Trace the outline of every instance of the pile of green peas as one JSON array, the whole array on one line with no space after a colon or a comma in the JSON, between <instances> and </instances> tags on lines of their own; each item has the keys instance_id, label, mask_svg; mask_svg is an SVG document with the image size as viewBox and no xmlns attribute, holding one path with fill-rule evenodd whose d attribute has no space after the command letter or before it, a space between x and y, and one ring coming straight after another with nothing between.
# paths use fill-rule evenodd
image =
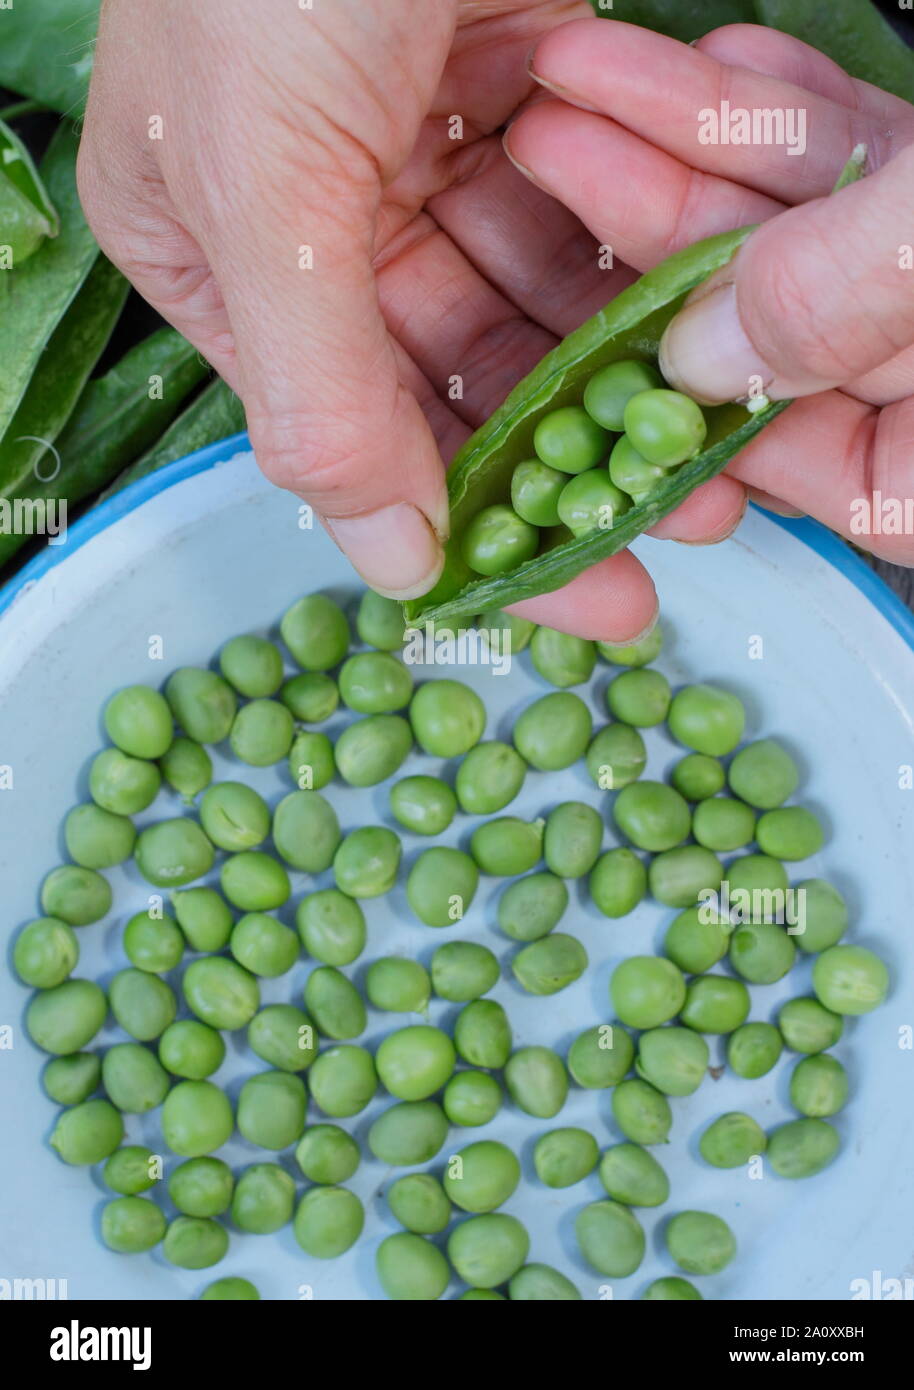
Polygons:
<instances>
[{"instance_id":1,"label":"pile of green peas","mask_svg":"<svg viewBox=\"0 0 914 1390\"><path fill-rule=\"evenodd\" d=\"M488 577L504 573L533 558L556 527L577 536L612 528L618 518L653 494L680 466L700 452L708 430L701 408L689 397L667 388L657 368L648 362L628 359L610 363L593 374L585 385L581 403L565 405L547 412L537 423L533 436L534 457L517 463L510 479L510 501L486 506L472 519L461 541L462 556L472 571Z\"/></svg>"},{"instance_id":2,"label":"pile of green peas","mask_svg":"<svg viewBox=\"0 0 914 1390\"><path fill-rule=\"evenodd\" d=\"M459 1133L491 1124L506 1105L541 1122L556 1119L573 1089L608 1090L618 1141L603 1149L590 1131L569 1126L542 1129L533 1148L536 1182L558 1190L597 1176L605 1194L579 1210L574 1225L582 1261L599 1277L624 1278L640 1268L647 1242L637 1211L669 1202L670 1179L651 1148L668 1140L676 1101L700 1087L711 1066L709 1039L723 1038L729 1069L747 1080L769 1074L785 1048L797 1054L788 1089L796 1117L768 1133L745 1112L720 1114L699 1137L701 1160L721 1169L765 1161L780 1178L811 1177L834 1159L841 1141L833 1121L850 1094L846 1071L834 1053L845 1019L878 1007L889 989L887 968L869 949L843 941L850 919L842 894L823 878L803 878L804 931L793 933L770 907L790 887L786 866L817 853L826 835L813 811L790 803L801 777L791 753L770 738L744 743L745 711L734 693L706 684L674 690L652 663L662 650L662 629L629 648L589 642L498 613L481 616L482 627L505 627L552 690L521 710L509 741L487 737L484 702L460 680L414 681L399 653L403 632L399 606L368 592L356 612L357 652L342 608L319 593L300 600L282 618L279 635L299 669L290 676L279 642L245 635L225 644L216 670L183 667L159 691L136 685L115 693L103 714L112 745L92 762L89 802L71 811L64 829L71 862L52 870L40 889L42 915L19 932L13 968L35 992L25 1015L30 1038L48 1054L43 1087L62 1109L49 1142L66 1164L99 1165L112 1196L102 1213L102 1239L114 1253L161 1250L176 1267L206 1270L227 1256L230 1229L264 1235L288 1226L309 1258L335 1259L363 1236L366 1210L349 1183L364 1153L345 1125L385 1091L391 1101L364 1134L369 1156L392 1168L440 1165L391 1179L386 1202L402 1229L377 1247L377 1279L390 1299L438 1299L457 1273L469 1299L578 1299L582 1294L563 1272L529 1260L530 1238L517 1218L502 1210L522 1181L518 1157L498 1138L462 1143ZM626 917L648 895L675 911L659 955L630 955L611 973L607 1021L583 1030L563 1056L538 1042L517 1046L507 1009L489 995L503 974L497 954L461 930L482 886L495 879L497 932L512 943L512 985L535 997L561 992L588 971L586 945L566 930L576 884L604 918ZM688 1278L722 1272L735 1254L735 1238L719 1215L686 1210L666 1222L666 1249L677 1270L642 1291L643 1299L701 1299ZM122 926L123 964L106 987L75 975L81 930L110 916L114 898L104 871L131 858L154 893ZM402 883L411 915L431 930L453 929L428 960L377 955L358 983L347 973L369 945L370 903ZM464 850L432 842L403 865L401 836L390 824L344 828L326 790L334 782L360 788L386 783L391 822L430 841L470 816ZM600 802L564 801L530 821L510 811L528 776L582 763ZM813 956L812 994L787 1000L774 1021L751 1019L750 986L779 982L804 955ZM247 1077L233 1104L215 1080L233 1032L267 1068ZM683 750L665 781L648 779L644 730L664 725ZM244 780L244 766L287 765L292 787L273 807ZM588 682L600 658L616 669L604 695L609 721L595 731L591 707L571 687ZM312 964L301 997L266 1004L261 982L284 979L304 954ZM125 1136L132 1117L157 1112L169 1162ZM266 1155L237 1173L216 1153L236 1132ZM413 747L452 763L450 776L399 775ZM258 1299L251 1282L231 1275L206 1287L205 1299ZM135 827L164 786L180 798L180 813ZM233 780L215 781L208 746L227 744L239 767ZM398 1018L377 1047L365 1046L369 1008ZM428 1021L433 998L458 1007L448 1030ZM728 881L732 910L708 911L701 899ZM356 716L334 739L320 728L343 705ZM93 1051L110 1011L125 1038ZM327 876L297 895L293 875ZM169 1221L156 1198L165 1191L177 1214ZM606 817L623 843L605 845ZM180 987L165 977L184 965Z\"/></svg>"}]
</instances>

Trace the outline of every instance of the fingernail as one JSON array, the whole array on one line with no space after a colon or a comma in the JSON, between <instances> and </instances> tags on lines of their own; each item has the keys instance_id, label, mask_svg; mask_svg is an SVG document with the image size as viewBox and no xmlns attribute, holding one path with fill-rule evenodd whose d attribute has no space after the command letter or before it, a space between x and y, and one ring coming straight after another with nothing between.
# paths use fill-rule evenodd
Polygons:
<instances>
[{"instance_id":1,"label":"fingernail","mask_svg":"<svg viewBox=\"0 0 914 1390\"><path fill-rule=\"evenodd\" d=\"M804 516L804 512L762 490L747 485L746 489L749 500L759 507L769 512L787 519L798 519Z\"/></svg>"},{"instance_id":2,"label":"fingernail","mask_svg":"<svg viewBox=\"0 0 914 1390\"><path fill-rule=\"evenodd\" d=\"M700 539L669 537L678 543L695 547L701 547L715 545L721 543L733 535L743 521L748 505L748 496L744 492L741 509L736 519L724 529L717 533Z\"/></svg>"},{"instance_id":3,"label":"fingernail","mask_svg":"<svg viewBox=\"0 0 914 1390\"><path fill-rule=\"evenodd\" d=\"M424 595L434 584L440 575L444 564L444 553L431 524L418 509L407 503L398 503L369 514L345 518L324 519L325 526L338 545L369 586L386 597L403 600Z\"/></svg>"},{"instance_id":4,"label":"fingernail","mask_svg":"<svg viewBox=\"0 0 914 1390\"><path fill-rule=\"evenodd\" d=\"M664 378L675 388L704 403L738 400L748 395L754 382L760 382L763 390L771 383L772 374L745 334L738 315L735 284L728 283L688 305L671 321L662 337L659 352L659 365Z\"/></svg>"},{"instance_id":5,"label":"fingernail","mask_svg":"<svg viewBox=\"0 0 914 1390\"><path fill-rule=\"evenodd\" d=\"M539 188L543 187L529 168L519 161L512 152L509 142L510 129L505 131L502 137L502 143L505 154L514 167L528 180Z\"/></svg>"},{"instance_id":6,"label":"fingernail","mask_svg":"<svg viewBox=\"0 0 914 1390\"><path fill-rule=\"evenodd\" d=\"M536 51L534 48L528 56L526 62L526 69L529 75L535 82L546 90L569 102L579 108L597 114L602 114L597 107L590 104L575 93L573 89L558 84L538 74L533 65Z\"/></svg>"},{"instance_id":7,"label":"fingernail","mask_svg":"<svg viewBox=\"0 0 914 1390\"><path fill-rule=\"evenodd\" d=\"M605 640L616 646L633 646L646 640L652 633L658 624L660 617L659 601L655 607L653 617L647 626L639 633L633 636L622 639L614 638Z\"/></svg>"},{"instance_id":8,"label":"fingernail","mask_svg":"<svg viewBox=\"0 0 914 1390\"><path fill-rule=\"evenodd\" d=\"M767 502L761 505L767 510L785 519L800 519L807 515L803 511L789 506L785 504Z\"/></svg>"}]
</instances>

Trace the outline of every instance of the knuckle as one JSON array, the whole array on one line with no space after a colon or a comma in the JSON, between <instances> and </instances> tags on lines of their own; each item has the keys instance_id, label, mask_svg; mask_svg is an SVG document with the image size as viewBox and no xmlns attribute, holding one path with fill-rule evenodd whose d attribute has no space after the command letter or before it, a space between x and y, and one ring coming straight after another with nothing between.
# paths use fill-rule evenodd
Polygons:
<instances>
[{"instance_id":1,"label":"knuckle","mask_svg":"<svg viewBox=\"0 0 914 1390\"><path fill-rule=\"evenodd\" d=\"M756 302L765 339L776 346L780 369L789 373L812 373L821 380L845 377L850 365L841 357L840 346L844 339L830 331L827 309L810 290L809 268L802 259L786 257L771 266L765 284L764 300Z\"/></svg>"},{"instance_id":2,"label":"knuckle","mask_svg":"<svg viewBox=\"0 0 914 1390\"><path fill-rule=\"evenodd\" d=\"M339 515L342 501L367 474L364 438L354 421L347 422L337 416L331 423L314 411L264 412L249 408L248 425L258 462L266 477L278 487L306 497L315 507L329 515ZM377 429L374 425L368 438L377 439Z\"/></svg>"}]
</instances>

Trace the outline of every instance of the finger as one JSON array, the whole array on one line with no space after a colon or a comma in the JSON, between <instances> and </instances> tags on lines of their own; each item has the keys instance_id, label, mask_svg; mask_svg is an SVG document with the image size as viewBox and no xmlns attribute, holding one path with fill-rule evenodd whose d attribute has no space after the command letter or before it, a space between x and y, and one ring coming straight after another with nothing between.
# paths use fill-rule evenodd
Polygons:
<instances>
[{"instance_id":1,"label":"finger","mask_svg":"<svg viewBox=\"0 0 914 1390\"><path fill-rule=\"evenodd\" d=\"M743 246L734 261L706 283L666 329L660 351L661 368L667 381L703 401L722 401L746 396L751 381L760 381L769 397L782 399L819 392L863 376L911 345L914 335L914 297L910 292L910 274L901 251L914 218L914 148L913 144L877 172L834 196L793 208L762 225Z\"/></svg>"},{"instance_id":2,"label":"finger","mask_svg":"<svg viewBox=\"0 0 914 1390\"><path fill-rule=\"evenodd\" d=\"M701 171L728 177L784 202L795 203L827 194L854 145L865 142L881 163L903 148L914 132L914 112L900 116L886 129L885 120L813 94L795 85L740 66L726 66L699 50L627 24L597 20L572 23L550 33L537 46L531 62L531 75L563 98L604 114ZM741 144L730 138L731 122L721 115L724 99L729 113L781 112L784 125ZM806 142L806 132L815 130L816 139Z\"/></svg>"},{"instance_id":3,"label":"finger","mask_svg":"<svg viewBox=\"0 0 914 1390\"><path fill-rule=\"evenodd\" d=\"M914 345L905 349L877 368L845 385L843 389L857 398L870 404L881 405L900 400L914 393Z\"/></svg>"},{"instance_id":4,"label":"finger","mask_svg":"<svg viewBox=\"0 0 914 1390\"><path fill-rule=\"evenodd\" d=\"M233 335L223 296L200 245L179 218L157 167L151 162L126 156L120 166L103 157L104 145L92 138L97 104L90 95L84 138L78 156L78 181L81 200L88 213L92 229L103 251L161 316L186 337L237 394L240 386Z\"/></svg>"},{"instance_id":5,"label":"finger","mask_svg":"<svg viewBox=\"0 0 914 1390\"><path fill-rule=\"evenodd\" d=\"M812 516L850 540L895 563L914 565L914 521L911 516L914 494L914 400L909 399L878 411L837 391L797 401L728 465L728 474L771 495L804 514Z\"/></svg>"},{"instance_id":6,"label":"finger","mask_svg":"<svg viewBox=\"0 0 914 1390\"><path fill-rule=\"evenodd\" d=\"M586 113L557 100L530 108L511 127L504 140L509 156L546 190L568 206L601 243L611 245L615 258L644 271L677 249L707 235L770 218L784 205L726 178L698 172L683 161L605 117Z\"/></svg>"},{"instance_id":7,"label":"finger","mask_svg":"<svg viewBox=\"0 0 914 1390\"><path fill-rule=\"evenodd\" d=\"M794 518L802 517L803 513L799 509L792 507L781 499L757 487L746 485L746 493L749 500L758 506L783 517Z\"/></svg>"},{"instance_id":8,"label":"finger","mask_svg":"<svg viewBox=\"0 0 914 1390\"><path fill-rule=\"evenodd\" d=\"M428 210L465 257L525 315L555 335L564 336L606 304L633 280L634 274L625 264L607 264L600 248L573 211L511 164L498 137L472 149L473 160L455 159L453 184L429 201ZM574 147L568 145L565 152L566 163ZM556 104L542 93L551 106Z\"/></svg>"},{"instance_id":9,"label":"finger","mask_svg":"<svg viewBox=\"0 0 914 1390\"><path fill-rule=\"evenodd\" d=\"M451 459L473 431L452 409L446 398L441 395L399 344L394 341L393 346L401 383L414 397L419 405L431 430L441 457L446 460Z\"/></svg>"},{"instance_id":10,"label":"finger","mask_svg":"<svg viewBox=\"0 0 914 1390\"><path fill-rule=\"evenodd\" d=\"M378 288L381 307L391 333L435 388L450 403L456 415L476 428L504 399L512 388L555 344L555 337L532 322L480 274L430 218L420 217L388 247L379 261Z\"/></svg>"},{"instance_id":11,"label":"finger","mask_svg":"<svg viewBox=\"0 0 914 1390\"><path fill-rule=\"evenodd\" d=\"M732 477L721 474L695 489L682 504L648 531L654 538L675 540L684 543L697 545L716 544L730 536L739 525L745 512L747 500L745 488Z\"/></svg>"},{"instance_id":12,"label":"finger","mask_svg":"<svg viewBox=\"0 0 914 1390\"><path fill-rule=\"evenodd\" d=\"M577 576L560 590L511 605L508 611L542 624L586 638L625 644L647 633L657 621L658 602L655 588L649 574L630 551L622 551Z\"/></svg>"},{"instance_id":13,"label":"finger","mask_svg":"<svg viewBox=\"0 0 914 1390\"><path fill-rule=\"evenodd\" d=\"M771 28L747 24L734 24L720 27L695 41L694 48L723 64L742 67L777 78L880 121L899 119L910 121L912 113L909 103L866 82L853 78L825 54L798 39Z\"/></svg>"}]
</instances>

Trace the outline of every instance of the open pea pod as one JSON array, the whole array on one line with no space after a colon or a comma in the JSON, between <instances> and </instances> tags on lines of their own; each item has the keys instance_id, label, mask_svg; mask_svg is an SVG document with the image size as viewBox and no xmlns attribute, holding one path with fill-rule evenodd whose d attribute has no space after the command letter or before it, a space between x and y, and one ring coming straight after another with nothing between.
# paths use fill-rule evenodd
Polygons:
<instances>
[{"instance_id":1,"label":"open pea pod","mask_svg":"<svg viewBox=\"0 0 914 1390\"><path fill-rule=\"evenodd\" d=\"M28 151L15 132L0 119L0 253L9 258L8 270L20 264L32 254L46 237L56 237L59 231L59 219Z\"/></svg>"},{"instance_id":2,"label":"open pea pod","mask_svg":"<svg viewBox=\"0 0 914 1390\"><path fill-rule=\"evenodd\" d=\"M677 253L641 277L549 353L459 451L448 473L451 525L444 572L432 591L403 605L408 622L445 622L464 618L560 588L579 573L623 548L679 505L698 487L722 471L733 457L789 403L772 403L753 413L735 403L705 409L708 432L702 451L621 516L612 527L576 536L562 526L543 532L540 553L508 572L485 578L472 573L461 555L461 541L470 522L483 508L509 500L512 471L518 462L533 456L533 434L538 421L551 410L581 402L587 381L599 369L619 359L656 360L662 334L690 292L731 259L753 228L747 227L706 239Z\"/></svg>"}]
</instances>

